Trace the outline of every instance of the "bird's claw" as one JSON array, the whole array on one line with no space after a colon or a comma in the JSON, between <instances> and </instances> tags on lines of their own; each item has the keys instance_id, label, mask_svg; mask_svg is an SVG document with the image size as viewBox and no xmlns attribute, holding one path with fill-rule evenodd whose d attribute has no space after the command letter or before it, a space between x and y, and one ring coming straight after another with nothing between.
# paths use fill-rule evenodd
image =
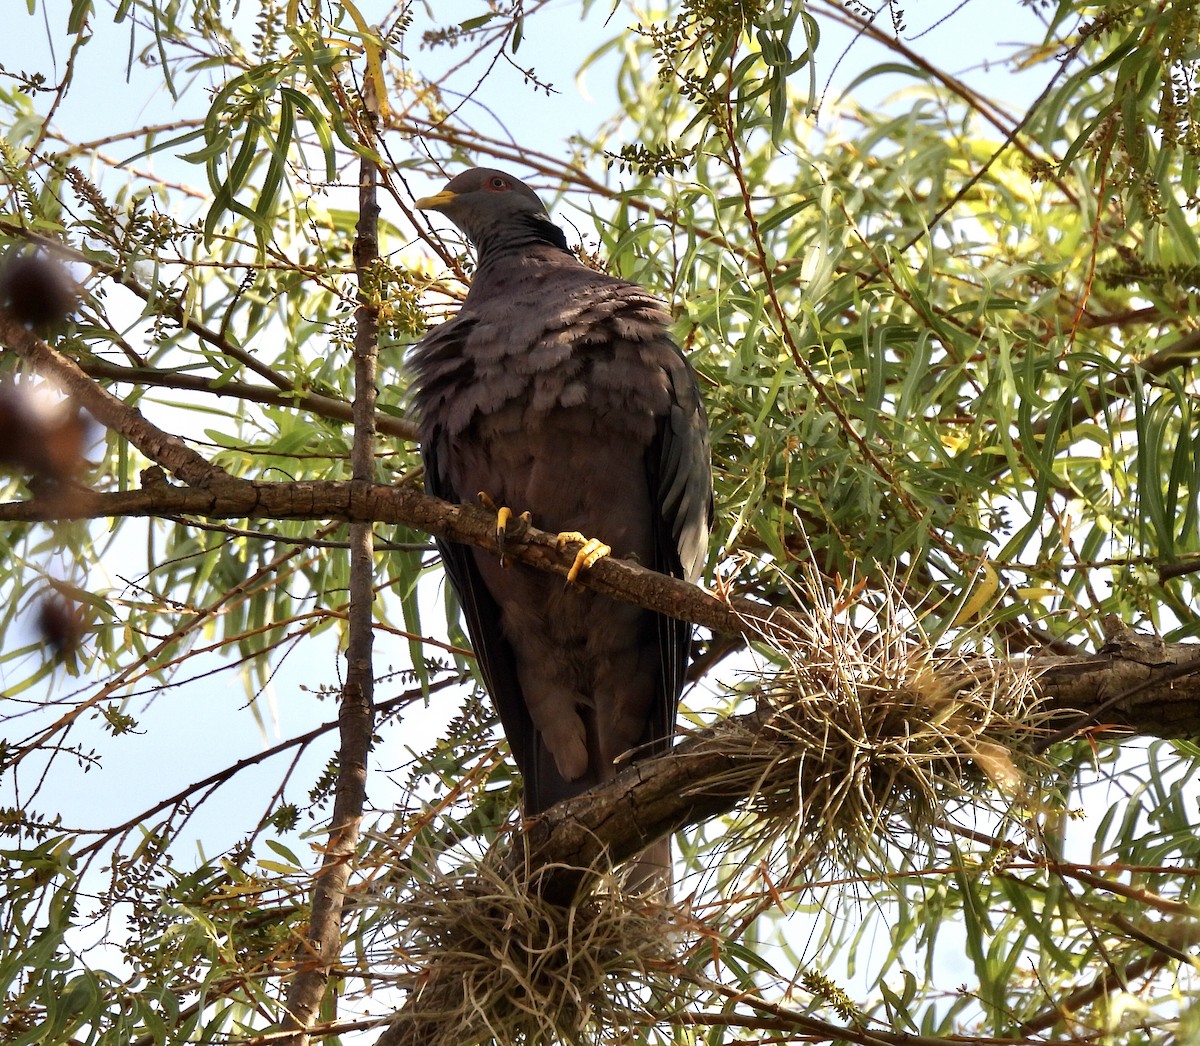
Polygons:
<instances>
[{"instance_id":1,"label":"bird's claw","mask_svg":"<svg viewBox=\"0 0 1200 1046\"><path fill-rule=\"evenodd\" d=\"M495 536L500 562L503 567L508 565L506 545L510 530L510 523L514 516L513 510L507 506L497 506L493 498L484 491L479 491L478 497L482 505L486 508L496 512ZM531 521L531 514L527 511L521 513L517 518L522 525L529 525Z\"/></svg>"},{"instance_id":2,"label":"bird's claw","mask_svg":"<svg viewBox=\"0 0 1200 1046\"><path fill-rule=\"evenodd\" d=\"M567 574L567 584L575 584L581 571L589 569L601 558L610 555L611 547L594 538L587 538L578 531L559 533L557 537L557 546L560 550L567 544L573 542L582 542L582 546L576 554L574 561Z\"/></svg>"}]
</instances>

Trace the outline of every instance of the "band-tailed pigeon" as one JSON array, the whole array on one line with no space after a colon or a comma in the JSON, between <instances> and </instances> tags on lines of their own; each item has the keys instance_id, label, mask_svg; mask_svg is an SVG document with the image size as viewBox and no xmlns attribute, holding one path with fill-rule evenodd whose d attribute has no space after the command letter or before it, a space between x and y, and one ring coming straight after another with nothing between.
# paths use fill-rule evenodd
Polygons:
<instances>
[{"instance_id":1,"label":"band-tailed pigeon","mask_svg":"<svg viewBox=\"0 0 1200 1046\"><path fill-rule=\"evenodd\" d=\"M478 497L497 508L500 531L513 511L527 511L538 528L595 538L576 563L585 568L605 550L667 574L695 581L703 566L713 505L707 424L693 371L666 331L669 319L660 302L635 285L594 271L578 261L534 192L519 180L496 169L471 169L457 176L440 192L415 204L447 216L475 246L478 264L466 299L457 316L428 333L411 358L427 490L454 503ZM524 810L531 815L615 775L614 759L632 751L634 757L668 746L689 654L692 626L569 585L553 575L458 544L437 543L463 610L478 660L524 782Z\"/></svg>"}]
</instances>

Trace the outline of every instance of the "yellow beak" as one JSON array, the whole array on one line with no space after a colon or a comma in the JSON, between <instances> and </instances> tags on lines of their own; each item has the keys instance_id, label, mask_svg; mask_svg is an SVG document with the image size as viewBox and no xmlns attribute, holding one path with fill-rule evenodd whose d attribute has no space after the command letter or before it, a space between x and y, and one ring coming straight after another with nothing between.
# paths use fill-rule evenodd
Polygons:
<instances>
[{"instance_id":1,"label":"yellow beak","mask_svg":"<svg viewBox=\"0 0 1200 1046\"><path fill-rule=\"evenodd\" d=\"M451 204L459 195L449 190L444 190L434 195L417 199L414 203L415 209L428 210L440 210Z\"/></svg>"}]
</instances>

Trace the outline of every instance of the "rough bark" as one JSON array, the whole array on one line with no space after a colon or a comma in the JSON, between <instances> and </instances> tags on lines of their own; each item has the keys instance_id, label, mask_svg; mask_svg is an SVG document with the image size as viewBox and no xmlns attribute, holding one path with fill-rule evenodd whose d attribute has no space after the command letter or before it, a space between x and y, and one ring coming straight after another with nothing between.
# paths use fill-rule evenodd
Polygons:
<instances>
[{"instance_id":1,"label":"rough bark","mask_svg":"<svg viewBox=\"0 0 1200 1046\"><path fill-rule=\"evenodd\" d=\"M339 744L337 778L329 835L314 883L309 927L297 951L297 971L289 985L284 1030L296 1033L281 1040L287 1046L305 1046L311 1040L308 1032L326 998L330 973L341 960L343 945L341 928L348 885L356 863L367 790L368 760L374 728L373 608L374 604L374 535L371 521L350 523L350 593L346 679L339 700ZM370 292L371 273L378 261L378 228L377 173L373 160L364 156L360 162L359 219L353 251L359 291L355 317L352 476L357 484L374 480L376 435L375 420L378 342L378 313ZM368 122L373 125L375 92L367 91Z\"/></svg>"}]
</instances>

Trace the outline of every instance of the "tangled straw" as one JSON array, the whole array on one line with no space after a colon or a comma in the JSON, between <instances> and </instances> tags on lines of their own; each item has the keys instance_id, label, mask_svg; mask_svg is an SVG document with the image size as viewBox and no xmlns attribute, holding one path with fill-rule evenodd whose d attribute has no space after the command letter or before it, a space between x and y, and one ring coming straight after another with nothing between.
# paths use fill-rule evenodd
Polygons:
<instances>
[{"instance_id":1,"label":"tangled straw","mask_svg":"<svg viewBox=\"0 0 1200 1046\"><path fill-rule=\"evenodd\" d=\"M621 892L610 876L586 899L570 907L553 904L524 889L502 862L490 857L464 875L440 875L416 888L394 913L403 972L399 983L411 993L404 1013L436 1032L428 1046L462 1046L489 1041L508 1044L562 1042L571 1046L614 1041L614 1030L650 1024L681 1003L670 963L682 935L667 909Z\"/></svg>"},{"instance_id":2,"label":"tangled straw","mask_svg":"<svg viewBox=\"0 0 1200 1046\"><path fill-rule=\"evenodd\" d=\"M885 587L875 605L869 608L845 593L833 593L813 569L791 588L804 612L790 616L783 628L776 619L754 624L763 650L779 668L759 679L752 690L758 709L757 722L719 737L734 767L716 786L743 789L748 797L735 845L761 857L765 851L776 872L783 849L791 874L813 861L823 866L849 868L887 842L911 845L914 840L931 840L933 827L951 820L953 808L995 786L1010 801L1026 791L1026 774L1017 765L1037 709L1034 674L1026 668L953 650L935 649L892 587Z\"/></svg>"}]
</instances>

